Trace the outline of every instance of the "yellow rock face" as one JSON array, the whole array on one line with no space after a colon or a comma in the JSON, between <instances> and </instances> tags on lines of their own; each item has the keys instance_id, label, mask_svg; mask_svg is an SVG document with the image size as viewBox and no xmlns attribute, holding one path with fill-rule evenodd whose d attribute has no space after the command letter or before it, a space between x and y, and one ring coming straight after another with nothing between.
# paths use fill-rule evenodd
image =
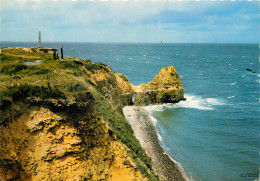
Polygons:
<instances>
[{"instance_id":1,"label":"yellow rock face","mask_svg":"<svg viewBox=\"0 0 260 181\"><path fill-rule=\"evenodd\" d=\"M162 68L160 72L155 76L151 83L151 84L164 85L168 85L172 87L181 86L181 82L178 74L173 66L172 65L166 68Z\"/></svg>"},{"instance_id":2,"label":"yellow rock face","mask_svg":"<svg viewBox=\"0 0 260 181\"><path fill-rule=\"evenodd\" d=\"M125 149L121 143L117 141L114 135L109 132L109 128L102 119L97 122L91 123L86 128L87 133L93 130L92 137L90 133L87 137L82 136L82 130L76 128L73 124L73 120L68 120L66 117L58 115L45 108L40 108L22 115L19 119L6 123L6 125L1 125L0 130L0 136L1 150L0 159L1 163L0 168L0 180L33 180L37 181L42 180L117 180L121 177L125 180L146 180L128 156Z\"/></svg>"},{"instance_id":3,"label":"yellow rock face","mask_svg":"<svg viewBox=\"0 0 260 181\"><path fill-rule=\"evenodd\" d=\"M135 97L134 104L137 105L148 105L153 104L172 103L177 102L183 99L184 97L184 90L181 85L181 81L178 74L173 66L172 65L166 68L162 68L160 72L156 75L152 81L146 84L142 84L134 87Z\"/></svg>"}]
</instances>

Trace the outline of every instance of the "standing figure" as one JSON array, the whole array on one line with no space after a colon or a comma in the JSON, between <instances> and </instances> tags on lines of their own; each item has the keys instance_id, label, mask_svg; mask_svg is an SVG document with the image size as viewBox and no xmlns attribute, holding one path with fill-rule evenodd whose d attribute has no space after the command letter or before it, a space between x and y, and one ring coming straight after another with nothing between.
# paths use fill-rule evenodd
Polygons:
<instances>
[{"instance_id":1,"label":"standing figure","mask_svg":"<svg viewBox=\"0 0 260 181\"><path fill-rule=\"evenodd\" d=\"M56 52L54 50L53 55L53 59L56 60Z\"/></svg>"},{"instance_id":2,"label":"standing figure","mask_svg":"<svg viewBox=\"0 0 260 181\"><path fill-rule=\"evenodd\" d=\"M63 46L61 46L61 59L63 59Z\"/></svg>"}]
</instances>

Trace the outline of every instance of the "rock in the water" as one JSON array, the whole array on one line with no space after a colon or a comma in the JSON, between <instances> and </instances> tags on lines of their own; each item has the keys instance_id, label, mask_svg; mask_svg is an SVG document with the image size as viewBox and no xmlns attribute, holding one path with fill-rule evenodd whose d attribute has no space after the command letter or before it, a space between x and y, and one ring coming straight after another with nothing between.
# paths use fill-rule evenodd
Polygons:
<instances>
[{"instance_id":1,"label":"rock in the water","mask_svg":"<svg viewBox=\"0 0 260 181\"><path fill-rule=\"evenodd\" d=\"M148 105L152 104L173 103L181 101L179 100L184 100L184 90L181 85L181 81L178 74L173 66L172 65L166 68L162 68L158 75L156 75L152 81L146 84L142 84L138 86L134 87L135 96L134 103L136 105Z\"/></svg>"},{"instance_id":2,"label":"rock in the water","mask_svg":"<svg viewBox=\"0 0 260 181\"><path fill-rule=\"evenodd\" d=\"M249 68L246 68L247 71L254 73L256 73L256 72Z\"/></svg>"},{"instance_id":3,"label":"rock in the water","mask_svg":"<svg viewBox=\"0 0 260 181\"><path fill-rule=\"evenodd\" d=\"M245 69L248 71L252 71L252 69L248 68Z\"/></svg>"}]
</instances>

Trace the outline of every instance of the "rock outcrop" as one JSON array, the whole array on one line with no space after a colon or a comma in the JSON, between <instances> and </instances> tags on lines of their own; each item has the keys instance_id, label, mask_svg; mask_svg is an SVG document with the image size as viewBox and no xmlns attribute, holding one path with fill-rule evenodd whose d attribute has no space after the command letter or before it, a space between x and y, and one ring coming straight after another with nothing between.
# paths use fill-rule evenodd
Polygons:
<instances>
[{"instance_id":1,"label":"rock outcrop","mask_svg":"<svg viewBox=\"0 0 260 181\"><path fill-rule=\"evenodd\" d=\"M149 105L154 104L171 103L175 103L181 101L179 100L184 100L184 90L181 85L181 81L178 74L173 66L172 65L166 68L162 68L158 75L156 75L152 81L146 84L142 84L138 86L134 87L135 96L134 100L134 104L137 105Z\"/></svg>"},{"instance_id":2,"label":"rock outcrop","mask_svg":"<svg viewBox=\"0 0 260 181\"><path fill-rule=\"evenodd\" d=\"M58 115L46 108L36 108L35 110L27 112L17 119L7 124L0 127L1 152L0 157L0 180L55 180L118 180L119 177L126 180L147 180L140 172L132 161L128 156L126 150L118 140L104 120L94 119L88 121L83 130L81 125L76 127L70 117L63 115Z\"/></svg>"}]
</instances>

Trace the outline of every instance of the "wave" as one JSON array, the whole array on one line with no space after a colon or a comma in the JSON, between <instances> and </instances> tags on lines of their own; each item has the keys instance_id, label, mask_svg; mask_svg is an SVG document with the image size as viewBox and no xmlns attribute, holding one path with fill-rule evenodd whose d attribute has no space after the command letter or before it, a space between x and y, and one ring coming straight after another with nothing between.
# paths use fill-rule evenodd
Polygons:
<instances>
[{"instance_id":1,"label":"wave","mask_svg":"<svg viewBox=\"0 0 260 181\"><path fill-rule=\"evenodd\" d=\"M234 85L238 83L236 82L234 82L229 85Z\"/></svg>"},{"instance_id":2,"label":"wave","mask_svg":"<svg viewBox=\"0 0 260 181\"><path fill-rule=\"evenodd\" d=\"M150 111L146 109L148 112L149 117L153 124L156 129L157 120L154 116L153 118L151 111ZM156 130L157 136L159 141L162 141L162 137L158 131L157 132L157 128Z\"/></svg>"},{"instance_id":3,"label":"wave","mask_svg":"<svg viewBox=\"0 0 260 181\"><path fill-rule=\"evenodd\" d=\"M228 99L236 97L234 96L230 96L226 98L228 98Z\"/></svg>"},{"instance_id":4,"label":"wave","mask_svg":"<svg viewBox=\"0 0 260 181\"><path fill-rule=\"evenodd\" d=\"M160 105L146 106L145 108L149 111L162 111L166 108L181 108L179 107L185 108L189 108L203 110L214 110L214 106L223 105L224 105L224 101L214 98L203 98L199 96L191 95L187 95L185 96L186 100L185 101L181 101L177 103L174 104L170 103Z\"/></svg>"},{"instance_id":5,"label":"wave","mask_svg":"<svg viewBox=\"0 0 260 181\"><path fill-rule=\"evenodd\" d=\"M178 103L173 105L173 106L178 107L192 108L196 109L205 110L211 110L215 109L212 107L218 105L222 105L224 104L223 101L219 100L215 98L203 98L198 96L188 95L184 97L186 97L186 101L182 101Z\"/></svg>"}]
</instances>

